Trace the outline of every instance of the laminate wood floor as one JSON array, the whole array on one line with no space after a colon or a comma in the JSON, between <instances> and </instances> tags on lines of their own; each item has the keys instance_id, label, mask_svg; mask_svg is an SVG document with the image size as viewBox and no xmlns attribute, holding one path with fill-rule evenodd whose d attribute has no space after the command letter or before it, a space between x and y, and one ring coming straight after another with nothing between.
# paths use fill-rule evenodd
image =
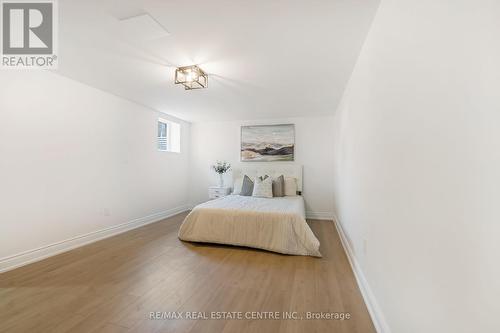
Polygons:
<instances>
[{"instance_id":1,"label":"laminate wood floor","mask_svg":"<svg viewBox=\"0 0 500 333\"><path fill-rule=\"evenodd\" d=\"M186 213L103 240L0 275L0 332L237 332L308 332L370 333L375 331L332 221L307 221L320 241L323 258L283 255L247 248L187 243L178 240L177 231ZM307 312L328 314L335 313L349 313L350 320L321 319L306 319ZM272 316L269 312L278 312L281 318L284 311L297 319L276 319L252 320L256 316ZM176 312L183 319L165 318L169 312ZM194 316L207 316L209 319L189 319L185 317L190 313ZM150 319L151 312L161 312L160 319ZM223 320L211 319L225 315L236 318ZM240 314L244 319L236 319Z\"/></svg>"}]
</instances>

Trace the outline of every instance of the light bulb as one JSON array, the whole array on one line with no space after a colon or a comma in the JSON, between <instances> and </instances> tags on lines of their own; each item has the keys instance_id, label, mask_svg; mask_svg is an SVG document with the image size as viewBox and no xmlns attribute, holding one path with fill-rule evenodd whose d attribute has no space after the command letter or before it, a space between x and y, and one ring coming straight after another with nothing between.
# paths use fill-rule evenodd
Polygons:
<instances>
[{"instance_id":1,"label":"light bulb","mask_svg":"<svg viewBox=\"0 0 500 333\"><path fill-rule=\"evenodd\" d=\"M187 75L186 78L187 81L190 82L197 80L198 75L195 73L190 71Z\"/></svg>"}]
</instances>

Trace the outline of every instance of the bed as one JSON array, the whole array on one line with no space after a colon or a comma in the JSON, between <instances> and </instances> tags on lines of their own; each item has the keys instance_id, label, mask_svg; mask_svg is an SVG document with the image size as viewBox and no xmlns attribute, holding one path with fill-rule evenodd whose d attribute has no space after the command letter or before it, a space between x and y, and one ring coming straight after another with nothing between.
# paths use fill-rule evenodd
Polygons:
<instances>
[{"instance_id":1,"label":"bed","mask_svg":"<svg viewBox=\"0 0 500 333\"><path fill-rule=\"evenodd\" d=\"M305 220L304 200L301 195L269 198L260 198L233 194L203 203L193 208L182 224L179 231L179 238L184 241L225 244L257 248L284 254L321 257L319 250L319 242ZM302 167L292 166L271 169L260 166L233 171L233 178L240 177L245 174L251 176L268 174L273 177L281 174L296 177L298 190L302 192Z\"/></svg>"}]
</instances>

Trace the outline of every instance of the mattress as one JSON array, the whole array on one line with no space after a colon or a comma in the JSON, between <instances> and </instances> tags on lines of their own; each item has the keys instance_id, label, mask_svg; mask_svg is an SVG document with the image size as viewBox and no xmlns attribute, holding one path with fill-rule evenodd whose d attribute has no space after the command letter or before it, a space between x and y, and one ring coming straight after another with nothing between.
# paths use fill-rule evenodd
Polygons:
<instances>
[{"instance_id":1,"label":"mattress","mask_svg":"<svg viewBox=\"0 0 500 333\"><path fill-rule=\"evenodd\" d=\"M182 224L179 231L179 238L184 241L201 242L236 245L258 248L285 254L298 255L305 255L321 257L319 250L320 243L305 220L304 202L302 196L267 198L259 198L246 196L230 195L198 205L191 211Z\"/></svg>"}]
</instances>

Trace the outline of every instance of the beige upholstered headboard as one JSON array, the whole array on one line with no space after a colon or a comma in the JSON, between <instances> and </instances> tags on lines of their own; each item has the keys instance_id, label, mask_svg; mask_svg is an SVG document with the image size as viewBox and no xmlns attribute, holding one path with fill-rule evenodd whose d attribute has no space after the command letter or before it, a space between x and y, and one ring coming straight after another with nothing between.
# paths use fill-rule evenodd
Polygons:
<instances>
[{"instance_id":1,"label":"beige upholstered headboard","mask_svg":"<svg viewBox=\"0 0 500 333\"><path fill-rule=\"evenodd\" d=\"M247 165L240 166L233 168L232 174L233 176L233 181L246 175L252 178L259 176L269 175L271 177L278 177L281 175L296 178L297 180L298 191L303 192L303 169L302 165L292 164L283 164L275 162L266 163L262 162L260 163L254 163Z\"/></svg>"}]
</instances>

